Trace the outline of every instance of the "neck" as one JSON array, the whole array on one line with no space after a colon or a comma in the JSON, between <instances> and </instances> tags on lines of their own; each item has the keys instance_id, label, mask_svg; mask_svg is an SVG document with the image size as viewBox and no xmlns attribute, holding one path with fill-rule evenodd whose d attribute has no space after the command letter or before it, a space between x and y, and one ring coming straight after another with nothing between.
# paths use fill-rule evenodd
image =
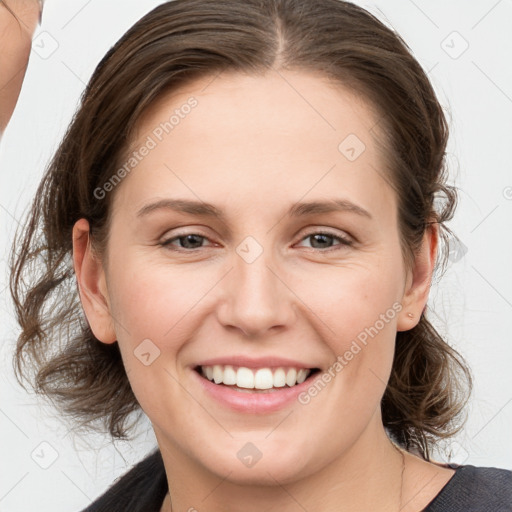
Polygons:
<instances>
[{"instance_id":1,"label":"neck","mask_svg":"<svg viewBox=\"0 0 512 512\"><path fill-rule=\"evenodd\" d=\"M175 446L170 445L156 432L166 470L172 502L167 495L161 512L190 512L204 510L211 512L221 512L275 510L286 512L305 510L309 512L353 512L357 510L369 510L381 512L397 512L401 509L402 489L403 454L392 444L380 423L381 428L368 428L350 449L327 465L298 480L284 483L272 476L267 484L248 485L230 481L228 470L224 476L213 474L190 459Z\"/></svg>"}]
</instances>

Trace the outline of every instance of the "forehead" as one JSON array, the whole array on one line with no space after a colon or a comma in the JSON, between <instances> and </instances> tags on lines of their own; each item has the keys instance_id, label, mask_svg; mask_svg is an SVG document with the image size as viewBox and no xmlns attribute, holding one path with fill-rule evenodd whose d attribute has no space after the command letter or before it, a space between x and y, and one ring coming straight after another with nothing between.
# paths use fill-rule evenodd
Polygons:
<instances>
[{"instance_id":1,"label":"forehead","mask_svg":"<svg viewBox=\"0 0 512 512\"><path fill-rule=\"evenodd\" d=\"M132 182L127 193L131 203L141 203L145 197L163 195L164 191L203 198L211 190L218 192L216 199L233 200L235 196L242 202L258 194L261 199L258 207L262 206L266 199L297 200L309 192L324 195L343 182L351 193L374 184L374 193L385 194L384 159L376 142L378 114L362 97L347 88L316 75L300 71L270 71L264 75L223 74L201 78L163 96L148 109L140 120L125 160L145 146L150 146L125 181Z\"/></svg>"},{"instance_id":2,"label":"forehead","mask_svg":"<svg viewBox=\"0 0 512 512\"><path fill-rule=\"evenodd\" d=\"M232 137L239 133L239 138L244 138L254 130L260 135L263 131L273 135L278 132L283 136L294 137L296 132L308 128L310 138L326 138L336 142L348 128L363 138L378 124L378 114L360 94L324 76L307 71L269 71L264 74L244 74L232 72L203 77L162 96L149 107L139 121L132 146L136 145L142 135L155 131L159 124L168 122L175 112L183 121L190 111L187 105L193 97L199 108L194 107L192 123L174 122L173 131L181 131L183 136L190 135L187 124L196 136L211 134L210 128L214 124L218 130L230 129Z\"/></svg>"}]
</instances>

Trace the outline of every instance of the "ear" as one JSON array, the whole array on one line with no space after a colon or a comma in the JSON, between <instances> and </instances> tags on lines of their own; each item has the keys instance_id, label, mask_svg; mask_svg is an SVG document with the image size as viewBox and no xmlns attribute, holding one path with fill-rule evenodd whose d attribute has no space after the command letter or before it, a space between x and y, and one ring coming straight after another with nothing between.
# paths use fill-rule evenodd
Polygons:
<instances>
[{"instance_id":1,"label":"ear","mask_svg":"<svg viewBox=\"0 0 512 512\"><path fill-rule=\"evenodd\" d=\"M92 249L89 232L89 222L83 218L75 223L72 233L73 247L73 261L81 302L87 319L93 333L97 339L104 343L110 344L116 341L116 335L114 330L106 284L105 274L102 263Z\"/></svg>"},{"instance_id":2,"label":"ear","mask_svg":"<svg viewBox=\"0 0 512 512\"><path fill-rule=\"evenodd\" d=\"M431 284L437 253L439 234L439 225L436 223L432 223L427 228L424 235L421 246L415 257L412 267L407 272L406 284L402 301L402 309L398 317L397 326L397 331L406 331L411 329L417 325L422 313L426 306Z\"/></svg>"}]
</instances>

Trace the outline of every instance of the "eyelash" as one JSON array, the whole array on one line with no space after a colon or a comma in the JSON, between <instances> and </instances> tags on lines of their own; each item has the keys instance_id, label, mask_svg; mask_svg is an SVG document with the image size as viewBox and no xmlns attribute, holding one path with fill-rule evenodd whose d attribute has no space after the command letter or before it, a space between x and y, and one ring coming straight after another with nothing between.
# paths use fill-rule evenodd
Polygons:
<instances>
[{"instance_id":1,"label":"eyelash","mask_svg":"<svg viewBox=\"0 0 512 512\"><path fill-rule=\"evenodd\" d=\"M347 238L325 231L315 231L307 234L301 239L301 241L305 240L316 235L321 235L330 237L341 242L337 245L325 249L309 248L313 250L323 252L329 252L338 250L344 247L349 247L353 245L353 241ZM171 246L171 242L190 236L195 236L209 241L208 237L202 235L198 233L190 232L183 233L163 241L159 245L173 251L182 252L194 252L204 247L192 249L181 248L177 249Z\"/></svg>"}]
</instances>

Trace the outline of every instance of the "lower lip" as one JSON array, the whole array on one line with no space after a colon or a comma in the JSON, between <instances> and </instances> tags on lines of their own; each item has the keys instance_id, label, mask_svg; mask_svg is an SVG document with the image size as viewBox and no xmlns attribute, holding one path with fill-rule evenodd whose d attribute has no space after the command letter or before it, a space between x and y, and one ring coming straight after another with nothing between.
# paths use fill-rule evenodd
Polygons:
<instances>
[{"instance_id":1,"label":"lower lip","mask_svg":"<svg viewBox=\"0 0 512 512\"><path fill-rule=\"evenodd\" d=\"M256 414L275 412L282 409L296 401L299 394L311 386L320 374L320 372L307 379L302 383L292 387L274 388L276 390L265 393L257 392L245 392L237 391L232 387L224 385L218 385L201 376L196 370L191 371L199 381L204 390L214 399L230 409L240 412Z\"/></svg>"}]
</instances>

